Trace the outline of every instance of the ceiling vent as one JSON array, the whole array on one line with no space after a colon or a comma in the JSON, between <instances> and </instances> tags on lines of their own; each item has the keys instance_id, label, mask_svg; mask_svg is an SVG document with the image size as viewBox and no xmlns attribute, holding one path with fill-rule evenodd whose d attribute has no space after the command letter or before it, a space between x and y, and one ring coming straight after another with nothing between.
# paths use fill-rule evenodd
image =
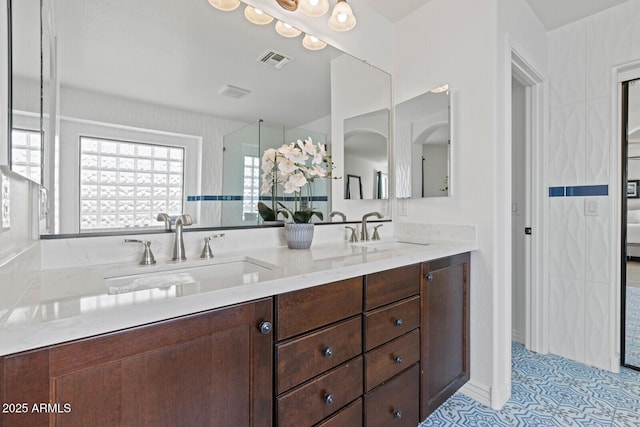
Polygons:
<instances>
[{"instance_id":1,"label":"ceiling vent","mask_svg":"<svg viewBox=\"0 0 640 427\"><path fill-rule=\"evenodd\" d=\"M220 94L231 98L238 99L250 93L250 90L245 89L231 85L226 84L217 92Z\"/></svg>"},{"instance_id":2,"label":"ceiling vent","mask_svg":"<svg viewBox=\"0 0 640 427\"><path fill-rule=\"evenodd\" d=\"M257 60L278 69L282 68L288 62L293 59L293 58L282 53L278 52L274 50L267 50L258 57Z\"/></svg>"}]
</instances>

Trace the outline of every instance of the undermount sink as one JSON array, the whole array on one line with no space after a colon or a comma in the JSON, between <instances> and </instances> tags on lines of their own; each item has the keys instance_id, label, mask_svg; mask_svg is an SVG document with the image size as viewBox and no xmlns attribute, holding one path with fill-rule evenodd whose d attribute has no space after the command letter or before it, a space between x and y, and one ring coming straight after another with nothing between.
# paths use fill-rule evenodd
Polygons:
<instances>
[{"instance_id":1,"label":"undermount sink","mask_svg":"<svg viewBox=\"0 0 640 427\"><path fill-rule=\"evenodd\" d=\"M223 284L227 286L234 286L258 282L261 274L276 269L276 266L248 257L239 257L216 260L199 260L186 263L167 263L151 267L139 266L119 269L105 273L105 282L109 294L119 294L149 289L157 289L168 290L180 287L184 292L185 285L198 285L206 281L209 286ZM202 290L194 289L194 293Z\"/></svg>"},{"instance_id":2,"label":"undermount sink","mask_svg":"<svg viewBox=\"0 0 640 427\"><path fill-rule=\"evenodd\" d=\"M370 241L368 242L364 242L354 243L354 245L381 251L386 250L395 250L410 249L414 249L430 245L427 243L415 243L400 241Z\"/></svg>"}]
</instances>

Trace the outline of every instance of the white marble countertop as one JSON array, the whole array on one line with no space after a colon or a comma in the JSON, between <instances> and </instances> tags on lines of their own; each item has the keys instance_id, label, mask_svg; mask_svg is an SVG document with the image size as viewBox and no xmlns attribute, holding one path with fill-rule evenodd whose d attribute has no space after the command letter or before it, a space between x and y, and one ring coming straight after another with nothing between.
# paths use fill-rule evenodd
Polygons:
<instances>
[{"instance_id":1,"label":"white marble countertop","mask_svg":"<svg viewBox=\"0 0 640 427\"><path fill-rule=\"evenodd\" d=\"M115 294L109 292L110 284L105 277L135 274L173 268L176 264L160 263L153 267L138 266L133 263L104 265L53 270L43 270L37 274L18 301L3 317L0 326L0 356L105 333L279 294L287 292L470 251L477 249L474 242L432 241L427 245L399 245L382 242L371 242L371 246L353 245L345 242L320 244L308 250L290 250L285 247L220 253L211 261L195 260L179 264L179 268L192 268L210 263L219 264L248 260L257 271L236 274L228 273L223 280L215 277L202 278L185 285L169 285L164 288L149 288Z\"/></svg>"}]
</instances>

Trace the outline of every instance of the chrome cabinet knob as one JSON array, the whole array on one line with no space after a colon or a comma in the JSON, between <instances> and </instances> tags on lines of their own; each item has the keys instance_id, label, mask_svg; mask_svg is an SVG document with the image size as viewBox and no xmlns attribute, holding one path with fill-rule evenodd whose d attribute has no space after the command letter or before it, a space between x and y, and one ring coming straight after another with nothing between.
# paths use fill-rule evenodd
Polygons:
<instances>
[{"instance_id":1,"label":"chrome cabinet knob","mask_svg":"<svg viewBox=\"0 0 640 427\"><path fill-rule=\"evenodd\" d=\"M328 347L324 349L322 353L324 357L329 358L333 356L334 352L333 348L329 347Z\"/></svg>"},{"instance_id":2,"label":"chrome cabinet knob","mask_svg":"<svg viewBox=\"0 0 640 427\"><path fill-rule=\"evenodd\" d=\"M266 335L270 334L272 330L272 326L271 322L265 321L264 321L259 324L259 327L258 327L261 333Z\"/></svg>"},{"instance_id":3,"label":"chrome cabinet knob","mask_svg":"<svg viewBox=\"0 0 640 427\"><path fill-rule=\"evenodd\" d=\"M334 402L335 397L331 394L326 393L323 397L324 402L328 405L332 405Z\"/></svg>"},{"instance_id":4,"label":"chrome cabinet knob","mask_svg":"<svg viewBox=\"0 0 640 427\"><path fill-rule=\"evenodd\" d=\"M425 275L425 279L428 281L432 281L433 280L433 276L430 272L429 274Z\"/></svg>"},{"instance_id":5,"label":"chrome cabinet knob","mask_svg":"<svg viewBox=\"0 0 640 427\"><path fill-rule=\"evenodd\" d=\"M394 320L394 325L398 327L402 326L403 324L403 319L401 318L399 318Z\"/></svg>"},{"instance_id":6,"label":"chrome cabinet knob","mask_svg":"<svg viewBox=\"0 0 640 427\"><path fill-rule=\"evenodd\" d=\"M396 364L401 364L403 362L403 358L400 356L395 356L397 357L393 357L395 358L393 359Z\"/></svg>"},{"instance_id":7,"label":"chrome cabinet knob","mask_svg":"<svg viewBox=\"0 0 640 427\"><path fill-rule=\"evenodd\" d=\"M401 419L402 417L402 412L398 410L395 410L393 413L393 417L396 419Z\"/></svg>"}]
</instances>

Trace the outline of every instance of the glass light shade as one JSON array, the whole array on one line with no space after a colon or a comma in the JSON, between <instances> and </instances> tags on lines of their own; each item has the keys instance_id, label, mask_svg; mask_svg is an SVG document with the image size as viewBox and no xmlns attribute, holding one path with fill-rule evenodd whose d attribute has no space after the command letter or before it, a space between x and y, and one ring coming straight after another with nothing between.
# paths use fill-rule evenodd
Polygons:
<instances>
[{"instance_id":1,"label":"glass light shade","mask_svg":"<svg viewBox=\"0 0 640 427\"><path fill-rule=\"evenodd\" d=\"M440 93L448 91L449 87L448 88L448 84L446 84L442 86L436 88L431 91L433 93Z\"/></svg>"},{"instance_id":2,"label":"glass light shade","mask_svg":"<svg viewBox=\"0 0 640 427\"><path fill-rule=\"evenodd\" d=\"M272 22L274 18L269 15L265 14L264 12L249 5L247 5L244 12L245 17L251 22L258 25L266 25Z\"/></svg>"},{"instance_id":3,"label":"glass light shade","mask_svg":"<svg viewBox=\"0 0 640 427\"><path fill-rule=\"evenodd\" d=\"M232 10L236 10L240 4L240 0L209 0L209 4L217 9L223 10L226 12L231 12Z\"/></svg>"},{"instance_id":4,"label":"glass light shade","mask_svg":"<svg viewBox=\"0 0 640 427\"><path fill-rule=\"evenodd\" d=\"M239 7L239 6L241 2L238 0L208 0L210 5L216 8L217 9L224 11L232 11Z\"/></svg>"},{"instance_id":5,"label":"glass light shade","mask_svg":"<svg viewBox=\"0 0 640 427\"><path fill-rule=\"evenodd\" d=\"M310 50L320 50L324 48L327 44L314 36L311 36L307 34L305 34L302 43L304 47Z\"/></svg>"},{"instance_id":6,"label":"glass light shade","mask_svg":"<svg viewBox=\"0 0 640 427\"><path fill-rule=\"evenodd\" d=\"M323 15L327 12L329 8L329 4L328 0L299 0L298 7L305 15L313 17L318 17Z\"/></svg>"},{"instance_id":7,"label":"glass light shade","mask_svg":"<svg viewBox=\"0 0 640 427\"><path fill-rule=\"evenodd\" d=\"M275 28L278 33L279 34L284 37L291 38L299 36L301 33L301 31L288 24L278 20L275 25Z\"/></svg>"},{"instance_id":8,"label":"glass light shade","mask_svg":"<svg viewBox=\"0 0 640 427\"><path fill-rule=\"evenodd\" d=\"M352 11L351 7L347 4L346 0L338 0L338 1L333 10L328 22L328 26L332 29L336 31L347 31L353 28L356 24L356 19Z\"/></svg>"}]
</instances>

